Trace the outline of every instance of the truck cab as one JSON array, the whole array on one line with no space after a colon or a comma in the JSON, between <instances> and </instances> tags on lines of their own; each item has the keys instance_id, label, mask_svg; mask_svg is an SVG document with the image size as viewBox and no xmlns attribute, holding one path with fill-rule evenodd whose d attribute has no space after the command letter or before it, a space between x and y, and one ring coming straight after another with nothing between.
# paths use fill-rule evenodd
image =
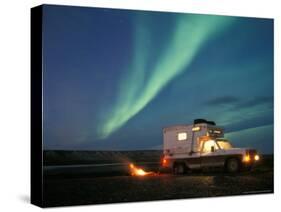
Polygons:
<instances>
[{"instance_id":1,"label":"truck cab","mask_svg":"<svg viewBox=\"0 0 281 212\"><path fill-rule=\"evenodd\" d=\"M172 170L174 174L183 174L188 170L210 168L216 168L220 167L229 172L237 172L243 169L250 170L252 167L260 158L256 150L249 148L234 148L230 141L224 138L224 129L220 127L216 126L215 122L206 121L205 119L194 120L194 123L189 125L180 125L170 126L163 129L163 156L162 165L164 168L168 168Z\"/></svg>"}]
</instances>

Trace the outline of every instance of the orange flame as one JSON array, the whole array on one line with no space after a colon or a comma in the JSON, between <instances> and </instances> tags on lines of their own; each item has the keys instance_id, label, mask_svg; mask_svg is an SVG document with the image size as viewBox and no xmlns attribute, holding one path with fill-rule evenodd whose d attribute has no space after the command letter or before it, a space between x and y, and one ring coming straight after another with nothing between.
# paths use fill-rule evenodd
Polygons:
<instances>
[{"instance_id":1,"label":"orange flame","mask_svg":"<svg viewBox=\"0 0 281 212\"><path fill-rule=\"evenodd\" d=\"M137 167L132 163L129 164L130 171L132 176L141 176L150 175L154 173L152 172L147 172L142 169Z\"/></svg>"}]
</instances>

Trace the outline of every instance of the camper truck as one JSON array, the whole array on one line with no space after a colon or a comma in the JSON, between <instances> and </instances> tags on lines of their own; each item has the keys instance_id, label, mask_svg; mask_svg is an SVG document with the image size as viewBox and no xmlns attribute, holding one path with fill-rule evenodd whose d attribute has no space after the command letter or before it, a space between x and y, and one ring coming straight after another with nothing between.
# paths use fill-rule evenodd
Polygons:
<instances>
[{"instance_id":1,"label":"camper truck","mask_svg":"<svg viewBox=\"0 0 281 212\"><path fill-rule=\"evenodd\" d=\"M234 148L230 142L224 136L224 132L223 128L216 126L215 122L202 119L196 119L193 124L187 125L177 125L163 128L163 155L162 164L163 168L167 168L173 171L174 174L184 174L186 171L195 169L214 168L220 167L231 173L237 172L244 169L250 170L252 167L260 158L256 150L245 148Z\"/></svg>"}]
</instances>

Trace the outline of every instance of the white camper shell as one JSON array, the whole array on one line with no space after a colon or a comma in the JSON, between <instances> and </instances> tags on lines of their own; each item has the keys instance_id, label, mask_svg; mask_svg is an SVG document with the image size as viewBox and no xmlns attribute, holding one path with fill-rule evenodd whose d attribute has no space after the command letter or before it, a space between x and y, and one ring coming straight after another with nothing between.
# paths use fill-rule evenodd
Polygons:
<instances>
[{"instance_id":1,"label":"white camper shell","mask_svg":"<svg viewBox=\"0 0 281 212\"><path fill-rule=\"evenodd\" d=\"M163 154L164 156L162 162L163 167L171 168L175 174L182 174L188 170L215 167L222 167L231 172L236 172L246 167L249 171L254 163L259 160L259 156L256 151L257 150L242 148L233 148L229 141L224 138L224 129L220 127L216 126L214 122L203 120L205 119L197 119L193 124L185 125L176 125L163 128Z\"/></svg>"},{"instance_id":2,"label":"white camper shell","mask_svg":"<svg viewBox=\"0 0 281 212\"><path fill-rule=\"evenodd\" d=\"M204 140L209 140L219 138L223 138L224 134L223 129L206 123L199 123L201 124L187 125L179 125L168 127L163 129L164 143L164 155L183 155L193 153L199 153L202 146Z\"/></svg>"}]
</instances>

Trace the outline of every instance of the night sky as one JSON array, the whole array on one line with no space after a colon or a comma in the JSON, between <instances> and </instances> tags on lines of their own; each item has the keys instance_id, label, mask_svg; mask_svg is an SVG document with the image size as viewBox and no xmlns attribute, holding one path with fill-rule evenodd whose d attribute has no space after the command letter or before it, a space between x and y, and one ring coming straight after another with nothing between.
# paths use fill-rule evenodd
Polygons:
<instances>
[{"instance_id":1,"label":"night sky","mask_svg":"<svg viewBox=\"0 0 281 212\"><path fill-rule=\"evenodd\" d=\"M162 149L162 128L171 125L192 123L195 118L203 118L214 121L226 131L225 137L230 139L236 147L253 147L264 153L273 153L273 19L268 19L171 13L56 6L45 5L43 14L43 87L44 149L87 150L123 150L146 149Z\"/></svg>"}]
</instances>

